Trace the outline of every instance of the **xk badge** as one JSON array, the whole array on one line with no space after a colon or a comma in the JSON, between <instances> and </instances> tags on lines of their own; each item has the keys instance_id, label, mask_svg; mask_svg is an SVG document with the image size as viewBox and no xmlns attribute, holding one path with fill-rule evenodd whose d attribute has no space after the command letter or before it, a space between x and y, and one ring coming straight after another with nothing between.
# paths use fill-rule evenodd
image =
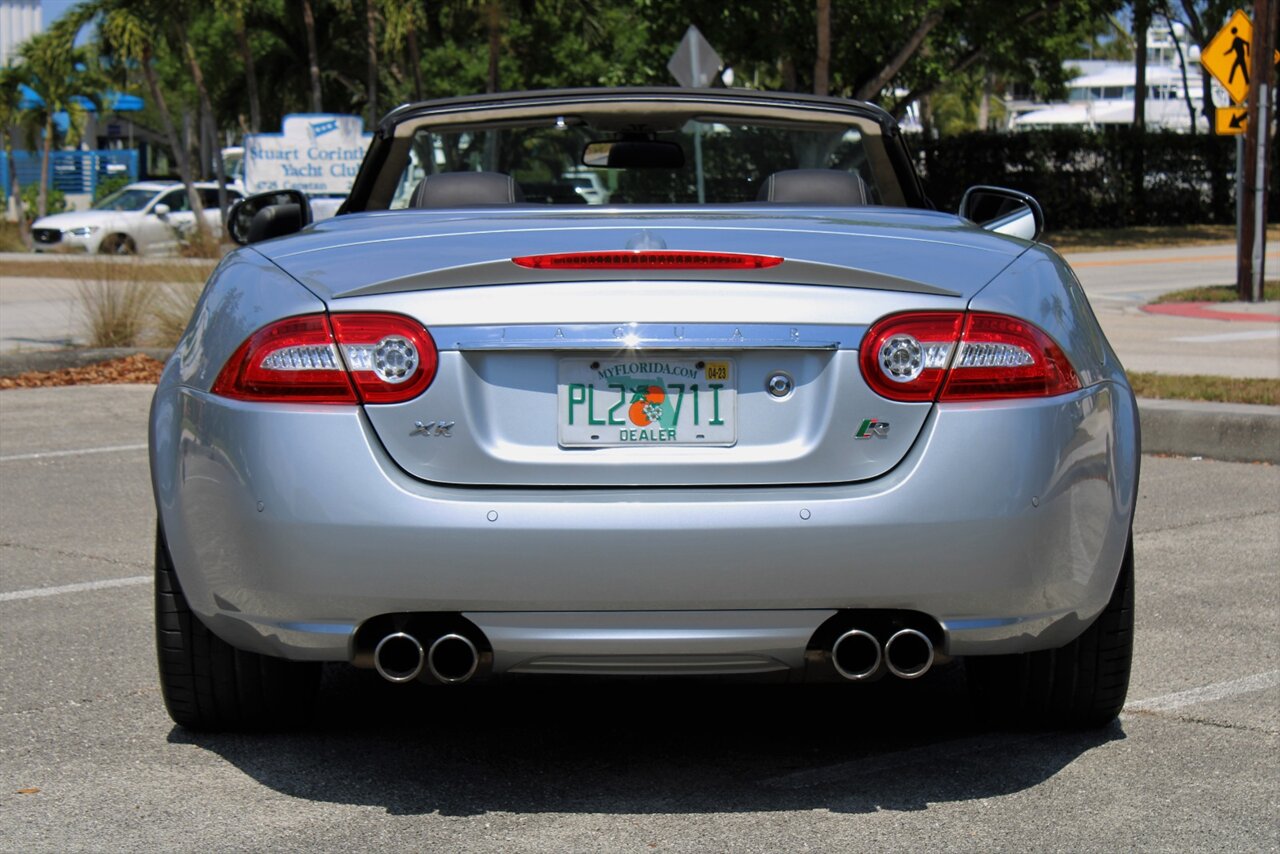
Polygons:
<instances>
[{"instance_id":1,"label":"xk badge","mask_svg":"<svg viewBox=\"0 0 1280 854\"><path fill-rule=\"evenodd\" d=\"M865 419L855 433L855 439L868 439L874 436L883 438L888 436L890 426L889 422L882 422L875 419Z\"/></svg>"},{"instance_id":2,"label":"xk badge","mask_svg":"<svg viewBox=\"0 0 1280 854\"><path fill-rule=\"evenodd\" d=\"M410 435L415 436L437 437L448 438L452 437L451 430L456 423L452 421L432 421L428 422L414 421L415 426Z\"/></svg>"}]
</instances>

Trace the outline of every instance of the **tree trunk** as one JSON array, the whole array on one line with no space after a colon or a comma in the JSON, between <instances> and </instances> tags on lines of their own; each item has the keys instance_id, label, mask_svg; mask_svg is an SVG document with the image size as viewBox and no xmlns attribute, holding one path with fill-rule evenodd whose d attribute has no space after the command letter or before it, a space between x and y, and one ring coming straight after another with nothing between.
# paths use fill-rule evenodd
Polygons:
<instances>
[{"instance_id":1,"label":"tree trunk","mask_svg":"<svg viewBox=\"0 0 1280 854\"><path fill-rule=\"evenodd\" d=\"M322 106L319 62L316 41L315 23L310 0L302 0L305 33L307 40L311 85L311 110L314 114L323 112Z\"/></svg>"},{"instance_id":2,"label":"tree trunk","mask_svg":"<svg viewBox=\"0 0 1280 854\"><path fill-rule=\"evenodd\" d=\"M987 131L990 120L990 109L993 87L993 81L991 73L984 73L982 83L977 120L977 131L982 132Z\"/></svg>"},{"instance_id":3,"label":"tree trunk","mask_svg":"<svg viewBox=\"0 0 1280 854\"><path fill-rule=\"evenodd\" d=\"M487 17L489 61L488 65L487 92L499 92L499 62L501 46L501 11L500 0L488 0L486 7Z\"/></svg>"},{"instance_id":4,"label":"tree trunk","mask_svg":"<svg viewBox=\"0 0 1280 854\"><path fill-rule=\"evenodd\" d=\"M206 239L206 229L203 219L203 205L195 188L186 151L179 141L174 123L151 63L152 58L150 50L143 52L140 63L150 94L160 116L167 140L175 158L181 180L184 185L193 211L196 215L196 226L202 239Z\"/></svg>"},{"instance_id":5,"label":"tree trunk","mask_svg":"<svg viewBox=\"0 0 1280 854\"><path fill-rule=\"evenodd\" d=\"M243 16L237 17L235 33L237 41L245 67L247 93L249 102L250 120L250 130L254 133L260 132L261 126L261 113L254 61Z\"/></svg>"},{"instance_id":6,"label":"tree trunk","mask_svg":"<svg viewBox=\"0 0 1280 854\"><path fill-rule=\"evenodd\" d=\"M224 234L226 227L226 218L229 207L226 190L226 173L216 126L215 115L200 64L190 41L185 41L185 49L189 67L201 102L202 112L208 123L209 136L211 140L211 151L218 188L217 192L221 224ZM197 227L204 237L203 210L197 213Z\"/></svg>"},{"instance_id":7,"label":"tree trunk","mask_svg":"<svg viewBox=\"0 0 1280 854\"><path fill-rule=\"evenodd\" d=\"M421 59L416 30L416 26L411 21L407 33L407 42L409 58L412 72L415 100L420 101L424 99L424 90L421 67Z\"/></svg>"},{"instance_id":8,"label":"tree trunk","mask_svg":"<svg viewBox=\"0 0 1280 854\"><path fill-rule=\"evenodd\" d=\"M855 98L861 100L870 100L876 97L892 80L919 49L928 35L942 20L942 12L934 11L925 16L899 51L881 71L871 79L863 84L855 93Z\"/></svg>"},{"instance_id":9,"label":"tree trunk","mask_svg":"<svg viewBox=\"0 0 1280 854\"><path fill-rule=\"evenodd\" d=\"M831 0L817 0L816 7L816 31L817 45L814 69L814 94L824 96L829 95L830 40Z\"/></svg>"},{"instance_id":10,"label":"tree trunk","mask_svg":"<svg viewBox=\"0 0 1280 854\"><path fill-rule=\"evenodd\" d=\"M25 247L30 248L32 244L30 236L30 228L26 218L19 179L17 173L17 167L14 155L15 148L13 143L17 132L15 128L3 131L5 136L9 184L14 200L15 212L17 216L20 239Z\"/></svg>"},{"instance_id":11,"label":"tree trunk","mask_svg":"<svg viewBox=\"0 0 1280 854\"><path fill-rule=\"evenodd\" d=\"M1147 63L1147 34L1151 21L1151 9L1148 0L1137 0L1134 5L1135 80L1133 124L1140 130L1145 130L1146 73Z\"/></svg>"},{"instance_id":12,"label":"tree trunk","mask_svg":"<svg viewBox=\"0 0 1280 854\"><path fill-rule=\"evenodd\" d=\"M783 91L794 92L798 90L798 83L797 74L794 61L789 55L784 55L780 61L780 74L782 78Z\"/></svg>"},{"instance_id":13,"label":"tree trunk","mask_svg":"<svg viewBox=\"0 0 1280 854\"><path fill-rule=\"evenodd\" d=\"M378 71L376 35L376 16L374 0L366 0L366 18L367 32L366 36L367 60L367 101L369 109L369 117L367 127L371 128L376 126L379 117L377 99L377 75Z\"/></svg>"},{"instance_id":14,"label":"tree trunk","mask_svg":"<svg viewBox=\"0 0 1280 854\"><path fill-rule=\"evenodd\" d=\"M985 46L973 47L955 62L940 79L920 86L910 91L903 97L895 101L889 111L898 118L914 101L932 94L943 81L950 79L963 72L976 63L986 58L987 50ZM1014 29L1025 26L1054 11L1061 5L1061 0L1053 0L1020 16L1010 27Z\"/></svg>"},{"instance_id":15,"label":"tree trunk","mask_svg":"<svg viewBox=\"0 0 1280 854\"><path fill-rule=\"evenodd\" d=\"M47 216L48 191L51 151L54 128L52 108L46 103L46 111L47 115L42 148L40 183L37 196L37 218Z\"/></svg>"}]
</instances>

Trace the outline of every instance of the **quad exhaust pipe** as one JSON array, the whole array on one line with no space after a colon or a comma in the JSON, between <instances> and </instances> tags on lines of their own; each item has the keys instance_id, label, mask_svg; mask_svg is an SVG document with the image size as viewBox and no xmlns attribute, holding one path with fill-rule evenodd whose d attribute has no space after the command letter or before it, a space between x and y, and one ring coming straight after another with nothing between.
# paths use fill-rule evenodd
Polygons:
<instances>
[{"instance_id":1,"label":"quad exhaust pipe","mask_svg":"<svg viewBox=\"0 0 1280 854\"><path fill-rule=\"evenodd\" d=\"M884 653L888 669L895 676L905 679L919 678L929 671L934 661L934 646L926 635L916 629L901 629L891 636L884 646Z\"/></svg>"},{"instance_id":2,"label":"quad exhaust pipe","mask_svg":"<svg viewBox=\"0 0 1280 854\"><path fill-rule=\"evenodd\" d=\"M425 669L436 681L448 684L458 684L468 681L476 672L479 662L479 653L474 643L465 636L453 633L442 635L425 647L419 639L407 632L394 632L381 639L375 647L373 659L375 670L386 680L395 683L406 683L419 678Z\"/></svg>"},{"instance_id":3,"label":"quad exhaust pipe","mask_svg":"<svg viewBox=\"0 0 1280 854\"><path fill-rule=\"evenodd\" d=\"M874 635L861 629L852 629L839 636L831 647L831 662L838 674L850 681L866 681L879 677L884 669L901 679L916 679L926 674L933 665L935 656L933 644L925 634L910 628L897 631L882 645Z\"/></svg>"},{"instance_id":4,"label":"quad exhaust pipe","mask_svg":"<svg viewBox=\"0 0 1280 854\"><path fill-rule=\"evenodd\" d=\"M855 628L844 633L834 642L831 652L831 661L837 672L846 679L852 681L864 681L879 675L883 658L880 642L872 634Z\"/></svg>"}]
</instances>

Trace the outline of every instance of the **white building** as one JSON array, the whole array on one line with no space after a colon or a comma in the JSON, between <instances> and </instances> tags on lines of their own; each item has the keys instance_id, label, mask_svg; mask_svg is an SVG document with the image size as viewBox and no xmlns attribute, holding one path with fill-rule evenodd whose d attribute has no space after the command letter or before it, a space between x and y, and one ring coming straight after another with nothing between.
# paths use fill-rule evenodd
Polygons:
<instances>
[{"instance_id":1,"label":"white building","mask_svg":"<svg viewBox=\"0 0 1280 854\"><path fill-rule=\"evenodd\" d=\"M8 66L15 57L19 46L30 38L43 30L42 8L40 0L0 0L0 67Z\"/></svg>"},{"instance_id":2,"label":"white building","mask_svg":"<svg viewBox=\"0 0 1280 854\"><path fill-rule=\"evenodd\" d=\"M1067 101L1050 103L1008 102L1011 130L1073 125L1093 129L1106 125L1133 124L1137 70L1134 63L1092 60L1071 60L1066 64L1080 73L1068 83ZM1150 128L1163 128L1185 132L1190 129L1194 110L1198 129L1211 132L1211 124L1203 114L1203 71L1199 62L1199 46L1187 44L1185 28L1176 22L1171 29L1165 25L1153 25L1148 34L1146 81L1147 95L1144 107L1145 123ZM1214 97L1217 104L1230 103L1226 92L1214 81Z\"/></svg>"}]
</instances>

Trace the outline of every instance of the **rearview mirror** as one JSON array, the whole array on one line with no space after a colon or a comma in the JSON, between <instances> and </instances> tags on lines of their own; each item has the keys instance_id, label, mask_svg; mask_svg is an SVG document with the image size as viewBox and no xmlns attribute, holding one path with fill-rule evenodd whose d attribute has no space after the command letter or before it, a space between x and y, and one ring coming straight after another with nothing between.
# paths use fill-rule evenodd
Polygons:
<instances>
[{"instance_id":1,"label":"rearview mirror","mask_svg":"<svg viewBox=\"0 0 1280 854\"><path fill-rule=\"evenodd\" d=\"M623 139L619 140L591 141L584 149L581 160L583 165L596 168L637 168L678 169L684 167L684 150L674 142L641 139Z\"/></svg>"},{"instance_id":2,"label":"rearview mirror","mask_svg":"<svg viewBox=\"0 0 1280 854\"><path fill-rule=\"evenodd\" d=\"M256 194L242 199L233 204L228 214L228 233L237 244L244 245L295 233L312 222L312 214L306 193L298 190L286 189Z\"/></svg>"},{"instance_id":3,"label":"rearview mirror","mask_svg":"<svg viewBox=\"0 0 1280 854\"><path fill-rule=\"evenodd\" d=\"M960 203L959 215L990 231L1021 238L1030 241L1036 241L1043 234L1045 221L1041 207L1031 195L1007 188L979 185L967 189Z\"/></svg>"},{"instance_id":4,"label":"rearview mirror","mask_svg":"<svg viewBox=\"0 0 1280 854\"><path fill-rule=\"evenodd\" d=\"M164 218L170 213L171 209L167 204L160 203L155 205L152 210L153 214L160 218Z\"/></svg>"}]
</instances>

